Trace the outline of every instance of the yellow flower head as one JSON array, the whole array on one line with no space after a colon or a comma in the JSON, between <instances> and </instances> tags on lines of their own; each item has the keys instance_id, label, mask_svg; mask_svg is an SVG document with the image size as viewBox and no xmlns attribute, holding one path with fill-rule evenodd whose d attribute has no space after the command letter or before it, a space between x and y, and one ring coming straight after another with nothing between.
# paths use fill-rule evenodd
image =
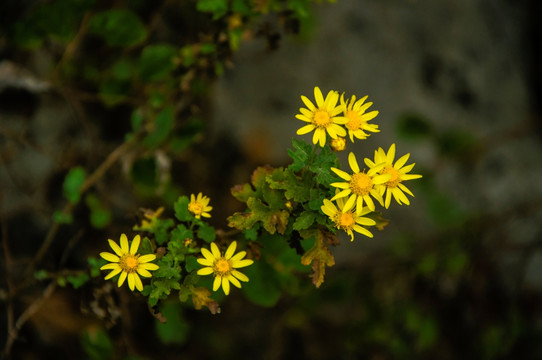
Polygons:
<instances>
[{"instance_id":1,"label":"yellow flower head","mask_svg":"<svg viewBox=\"0 0 542 360\"><path fill-rule=\"evenodd\" d=\"M384 166L378 169L379 174L390 176L388 180L380 184L379 191L382 196L386 193L385 202L385 207L388 208L390 204L392 195L399 205L403 205L401 204L411 205L405 193L414 196L410 190L402 183L403 181L421 178L423 175L413 174L408 174L413 168L415 164L404 166L410 155L409 153L398 159L394 165L395 153L395 144L392 144L387 153L380 147L375 153L374 162L369 159L365 159L365 164L370 167L372 167L376 164L384 164Z\"/></svg>"},{"instance_id":2,"label":"yellow flower head","mask_svg":"<svg viewBox=\"0 0 542 360\"><path fill-rule=\"evenodd\" d=\"M213 209L209 204L210 200L207 196L203 196L201 192L196 196L191 193L190 202L188 205L188 210L195 215L196 218L199 219L203 216L209 218L212 216L208 213Z\"/></svg>"},{"instance_id":3,"label":"yellow flower head","mask_svg":"<svg viewBox=\"0 0 542 360\"><path fill-rule=\"evenodd\" d=\"M379 203L383 203L382 197L377 186L386 182L392 177L388 174L378 174L378 171L382 169L385 164L375 164L366 172L361 172L354 154L350 153L348 157L349 164L353 172L351 175L339 169L333 167L330 169L347 182L335 182L330 185L343 190L335 195L331 200L335 200L341 198L349 196L347 203L356 201L356 213L360 216L364 202L371 211L375 211L375 206L372 198L376 199Z\"/></svg>"},{"instance_id":4,"label":"yellow flower head","mask_svg":"<svg viewBox=\"0 0 542 360\"><path fill-rule=\"evenodd\" d=\"M141 222L140 226L137 225L133 227L134 230L139 231L152 230L156 224L159 216L163 213L164 209L165 208L161 207L154 211L150 209L142 209L144 217Z\"/></svg>"},{"instance_id":5,"label":"yellow flower head","mask_svg":"<svg viewBox=\"0 0 542 360\"><path fill-rule=\"evenodd\" d=\"M318 143L322 148L326 142L326 131L333 140L339 136L346 136L346 130L340 125L346 123L347 119L338 116L342 111L342 107L337 105L339 98L338 92L334 91L328 91L325 100L319 87L314 87L314 94L316 102L316 107L306 96L300 96L303 102L308 108L300 108L300 114L296 114L296 118L309 124L307 124L296 131L298 135L304 135L314 130L313 139L314 144Z\"/></svg>"},{"instance_id":6,"label":"yellow flower head","mask_svg":"<svg viewBox=\"0 0 542 360\"><path fill-rule=\"evenodd\" d=\"M210 246L211 251L202 247L201 252L204 257L197 259L198 263L205 266L197 271L197 275L207 275L214 274L215 277L213 285L213 291L217 291L221 285L225 294L228 295L230 290L230 282L237 287L240 288L242 284L238 281L248 282L249 278L244 274L235 269L248 266L253 264L253 260L248 259L244 259L246 252L242 251L234 255L237 243L234 241L229 245L223 257L218 247L213 241Z\"/></svg>"},{"instance_id":7,"label":"yellow flower head","mask_svg":"<svg viewBox=\"0 0 542 360\"><path fill-rule=\"evenodd\" d=\"M346 147L346 141L344 137L337 137L331 141L331 147L333 151L338 152L344 151Z\"/></svg>"},{"instance_id":8,"label":"yellow flower head","mask_svg":"<svg viewBox=\"0 0 542 360\"><path fill-rule=\"evenodd\" d=\"M120 240L120 247L117 243L110 239L108 241L111 248L115 253L101 252L100 256L104 259L110 262L99 269L102 270L113 270L104 278L107 280L120 273L118 281L118 288L122 285L127 277L130 290L134 292L134 287L141 291L144 289L139 275L147 278L153 276L149 271L157 270L159 266L150 262L157 257L153 254L141 255L137 254L138 249L140 242L140 235L136 235L129 246L127 236L121 233Z\"/></svg>"},{"instance_id":9,"label":"yellow flower head","mask_svg":"<svg viewBox=\"0 0 542 360\"><path fill-rule=\"evenodd\" d=\"M344 100L344 95L341 95L340 101L344 112L344 116L347 120L345 126L351 141L354 142L354 137L361 139L365 139L370 135L363 131L379 132L378 125L372 124L368 124L368 122L377 116L379 112L375 110L367 113L364 112L374 103L370 102L364 103L368 96L366 96L356 101L356 95L352 96L350 100Z\"/></svg>"},{"instance_id":10,"label":"yellow flower head","mask_svg":"<svg viewBox=\"0 0 542 360\"><path fill-rule=\"evenodd\" d=\"M352 242L354 237L353 230L372 239L373 234L362 226L372 226L377 225L375 221L369 218L360 216L370 212L369 208L364 208L359 215L353 211L354 203L355 203L354 198L350 197L346 202L344 197L337 199L337 207L329 199L324 199L321 209L335 224L337 228L346 231Z\"/></svg>"}]
</instances>

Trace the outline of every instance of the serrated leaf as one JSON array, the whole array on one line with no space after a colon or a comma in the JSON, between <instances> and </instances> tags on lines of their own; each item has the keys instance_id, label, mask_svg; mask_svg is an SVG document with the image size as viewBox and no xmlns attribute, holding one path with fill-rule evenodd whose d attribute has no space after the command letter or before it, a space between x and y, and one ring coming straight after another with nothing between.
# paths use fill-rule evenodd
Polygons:
<instances>
[{"instance_id":1,"label":"serrated leaf","mask_svg":"<svg viewBox=\"0 0 542 360\"><path fill-rule=\"evenodd\" d=\"M308 229L313 223L316 217L316 216L315 212L311 211L303 211L296 219L293 225L293 229L296 230L301 230Z\"/></svg>"},{"instance_id":2,"label":"serrated leaf","mask_svg":"<svg viewBox=\"0 0 542 360\"><path fill-rule=\"evenodd\" d=\"M188 205L190 201L188 197L186 196L180 196L174 205L175 215L175 217L180 221L190 221L194 219L194 216L190 213L188 209Z\"/></svg>"},{"instance_id":3,"label":"serrated leaf","mask_svg":"<svg viewBox=\"0 0 542 360\"><path fill-rule=\"evenodd\" d=\"M244 213L236 213L229 217L228 216L229 226L234 227L240 230L249 229L253 227L256 222L260 221L266 231L272 234L278 232L283 235L288 222L289 213L284 210L272 210L259 199L251 198L247 201L248 211Z\"/></svg>"},{"instance_id":4,"label":"serrated leaf","mask_svg":"<svg viewBox=\"0 0 542 360\"><path fill-rule=\"evenodd\" d=\"M292 141L292 145L293 149L288 149L288 155L292 158L293 162L288 168L295 172L299 171L305 167L310 157L312 151L312 147L304 141L293 138Z\"/></svg>"},{"instance_id":5,"label":"serrated leaf","mask_svg":"<svg viewBox=\"0 0 542 360\"><path fill-rule=\"evenodd\" d=\"M213 227L208 225L204 223L202 223L198 229L197 232L197 236L201 239L208 243L210 243L214 241L216 236L215 230Z\"/></svg>"},{"instance_id":6,"label":"serrated leaf","mask_svg":"<svg viewBox=\"0 0 542 360\"><path fill-rule=\"evenodd\" d=\"M82 273L77 275L71 276L67 276L66 279L73 287L75 289L77 289L82 286L91 279L87 273Z\"/></svg>"},{"instance_id":7,"label":"serrated leaf","mask_svg":"<svg viewBox=\"0 0 542 360\"><path fill-rule=\"evenodd\" d=\"M122 9L111 9L94 15L90 20L89 25L89 33L98 35L104 38L107 44L111 46L131 46L136 45L144 41L147 36L146 28L137 15L128 10Z\"/></svg>"},{"instance_id":8,"label":"serrated leaf","mask_svg":"<svg viewBox=\"0 0 542 360\"><path fill-rule=\"evenodd\" d=\"M303 179L294 174L291 169L278 168L270 175L266 179L271 189L285 190L284 196L287 200L291 200L302 203L309 200L310 188L312 184L312 180L311 176L304 176Z\"/></svg>"},{"instance_id":9,"label":"serrated leaf","mask_svg":"<svg viewBox=\"0 0 542 360\"><path fill-rule=\"evenodd\" d=\"M315 178L318 183L325 186L329 186L330 184L339 180L339 179L335 173L331 171L331 167L339 167L339 162L337 158L336 153L332 152L328 147L324 147L318 154L315 158L313 162L309 167L309 170L315 174Z\"/></svg>"},{"instance_id":10,"label":"serrated leaf","mask_svg":"<svg viewBox=\"0 0 542 360\"><path fill-rule=\"evenodd\" d=\"M325 243L325 237L321 230L317 230L315 235L316 239L314 246L303 255L300 262L304 265L312 265L313 272L311 276L313 284L318 288L324 281L325 269L327 265L329 267L335 264L334 258L329 249Z\"/></svg>"}]
</instances>

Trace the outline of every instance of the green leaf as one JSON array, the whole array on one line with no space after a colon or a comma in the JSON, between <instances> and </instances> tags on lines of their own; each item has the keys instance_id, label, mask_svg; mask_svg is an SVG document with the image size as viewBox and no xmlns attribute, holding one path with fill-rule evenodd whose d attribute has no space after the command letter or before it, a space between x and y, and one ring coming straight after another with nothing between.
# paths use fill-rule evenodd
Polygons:
<instances>
[{"instance_id":1,"label":"green leaf","mask_svg":"<svg viewBox=\"0 0 542 360\"><path fill-rule=\"evenodd\" d=\"M100 276L101 272L100 267L106 264L107 263L105 259L100 258L88 257L87 261L90 267L90 275L92 278Z\"/></svg>"},{"instance_id":2,"label":"green leaf","mask_svg":"<svg viewBox=\"0 0 542 360\"><path fill-rule=\"evenodd\" d=\"M178 49L172 45L164 44L157 45L150 45L144 48L138 63L138 73L142 81L147 82L153 82L164 79L166 76L174 70L176 66L174 60L175 56L177 55Z\"/></svg>"},{"instance_id":3,"label":"green leaf","mask_svg":"<svg viewBox=\"0 0 542 360\"><path fill-rule=\"evenodd\" d=\"M201 239L208 243L210 243L214 241L216 236L215 229L211 226L207 225L206 223L202 223L197 231L197 236Z\"/></svg>"},{"instance_id":4,"label":"green leaf","mask_svg":"<svg viewBox=\"0 0 542 360\"><path fill-rule=\"evenodd\" d=\"M315 158L313 162L309 167L309 170L315 174L315 178L318 183L325 186L329 186L330 184L339 180L339 179L335 173L331 171L331 167L339 167L339 162L336 153L332 152L329 147L324 147Z\"/></svg>"},{"instance_id":5,"label":"green leaf","mask_svg":"<svg viewBox=\"0 0 542 360\"><path fill-rule=\"evenodd\" d=\"M267 263L263 261L257 261L252 265L242 269L242 272L249 277L249 282L243 283L241 289L248 299L257 305L269 307L274 306L278 301L281 295L281 290L276 275L275 270Z\"/></svg>"},{"instance_id":6,"label":"green leaf","mask_svg":"<svg viewBox=\"0 0 542 360\"><path fill-rule=\"evenodd\" d=\"M170 105L165 107L155 118L153 124L153 129L143 140L143 144L148 147L152 149L156 148L161 145L168 136L173 128L174 122L174 113L173 106Z\"/></svg>"},{"instance_id":7,"label":"green leaf","mask_svg":"<svg viewBox=\"0 0 542 360\"><path fill-rule=\"evenodd\" d=\"M181 345L187 340L190 328L188 323L184 318L181 307L178 303L169 303L161 305L160 310L161 314L167 319L166 323L155 322L157 334L163 344L174 344Z\"/></svg>"},{"instance_id":8,"label":"green leaf","mask_svg":"<svg viewBox=\"0 0 542 360\"><path fill-rule=\"evenodd\" d=\"M275 189L286 190L284 195L286 199L302 203L308 201L310 198L310 189L313 184L312 176L309 172L304 174L303 179L295 175L289 167L288 169L281 168L277 169L269 176L266 179L271 189Z\"/></svg>"},{"instance_id":9,"label":"green leaf","mask_svg":"<svg viewBox=\"0 0 542 360\"><path fill-rule=\"evenodd\" d=\"M109 106L113 106L118 104L126 100L131 91L131 84L129 81L112 78L107 78L100 84L99 91L99 95L102 100Z\"/></svg>"},{"instance_id":10,"label":"green leaf","mask_svg":"<svg viewBox=\"0 0 542 360\"><path fill-rule=\"evenodd\" d=\"M114 346L107 333L107 332L100 328L95 326L91 327L88 327L87 330L83 330L80 340L81 346L86 354L88 359L93 360L111 359L114 358Z\"/></svg>"},{"instance_id":11,"label":"green leaf","mask_svg":"<svg viewBox=\"0 0 542 360\"><path fill-rule=\"evenodd\" d=\"M188 206L190 201L188 197L186 196L180 196L174 205L175 215L176 218L180 221L191 221L195 218L194 217L188 210Z\"/></svg>"},{"instance_id":12,"label":"green leaf","mask_svg":"<svg viewBox=\"0 0 542 360\"><path fill-rule=\"evenodd\" d=\"M79 202L81 194L80 189L83 184L85 180L86 174L85 170L79 166L71 169L64 180L63 187L64 196L67 198L70 203L75 204Z\"/></svg>"},{"instance_id":13,"label":"green leaf","mask_svg":"<svg viewBox=\"0 0 542 360\"><path fill-rule=\"evenodd\" d=\"M128 10L122 9L111 9L94 15L90 20L89 25L89 33L103 37L108 45L113 46L133 46L139 44L145 40L147 36L147 32L145 26L141 21L136 14Z\"/></svg>"},{"instance_id":14,"label":"green leaf","mask_svg":"<svg viewBox=\"0 0 542 360\"><path fill-rule=\"evenodd\" d=\"M197 261L197 258L194 256L188 256L186 257L185 268L187 272L191 272L202 267Z\"/></svg>"},{"instance_id":15,"label":"green leaf","mask_svg":"<svg viewBox=\"0 0 542 360\"><path fill-rule=\"evenodd\" d=\"M227 0L197 0L197 10L201 12L205 12L213 14L213 19L217 19L225 15L228 10L228 4Z\"/></svg>"},{"instance_id":16,"label":"green leaf","mask_svg":"<svg viewBox=\"0 0 542 360\"><path fill-rule=\"evenodd\" d=\"M255 191L250 184L246 183L242 185L236 185L230 189L231 193L237 200L246 203L250 197L255 197L256 193Z\"/></svg>"},{"instance_id":17,"label":"green leaf","mask_svg":"<svg viewBox=\"0 0 542 360\"><path fill-rule=\"evenodd\" d=\"M157 185L157 173L156 162L154 158L148 157L143 157L136 161L132 166L131 175L133 182L144 187L154 189Z\"/></svg>"},{"instance_id":18,"label":"green leaf","mask_svg":"<svg viewBox=\"0 0 542 360\"><path fill-rule=\"evenodd\" d=\"M449 130L439 135L436 140L440 152L443 156L454 157L459 157L467 155L473 152L478 144L477 139L471 134L463 131L457 130Z\"/></svg>"},{"instance_id":19,"label":"green leaf","mask_svg":"<svg viewBox=\"0 0 542 360\"><path fill-rule=\"evenodd\" d=\"M89 275L85 273L83 273L73 276L67 276L66 279L73 287L75 289L77 289L83 285L88 281L90 280L90 279Z\"/></svg>"},{"instance_id":20,"label":"green leaf","mask_svg":"<svg viewBox=\"0 0 542 360\"><path fill-rule=\"evenodd\" d=\"M293 138L292 141L293 150L288 148L288 155L292 158L293 162L288 168L295 172L299 171L305 167L310 157L312 151L312 147L304 141Z\"/></svg>"},{"instance_id":21,"label":"green leaf","mask_svg":"<svg viewBox=\"0 0 542 360\"><path fill-rule=\"evenodd\" d=\"M236 213L229 217L228 216L229 226L241 230L252 228L258 221L262 222L264 229L271 234L277 232L284 235L288 221L289 213L285 210L272 210L259 199L254 198L250 198L247 204L249 211L245 213Z\"/></svg>"},{"instance_id":22,"label":"green leaf","mask_svg":"<svg viewBox=\"0 0 542 360\"><path fill-rule=\"evenodd\" d=\"M90 210L90 220L91 224L94 228L101 229L105 227L111 222L112 216L111 212L106 208L102 204L95 194L90 193L86 195L85 200L86 204Z\"/></svg>"},{"instance_id":23,"label":"green leaf","mask_svg":"<svg viewBox=\"0 0 542 360\"><path fill-rule=\"evenodd\" d=\"M186 239L193 239L193 232L184 225L183 224L179 224L171 233L171 241L177 242L183 244Z\"/></svg>"},{"instance_id":24,"label":"green leaf","mask_svg":"<svg viewBox=\"0 0 542 360\"><path fill-rule=\"evenodd\" d=\"M297 217L293 225L293 229L296 230L301 230L308 229L313 223L316 217L316 216L315 212L311 211L304 211L299 215L301 216Z\"/></svg>"}]
</instances>

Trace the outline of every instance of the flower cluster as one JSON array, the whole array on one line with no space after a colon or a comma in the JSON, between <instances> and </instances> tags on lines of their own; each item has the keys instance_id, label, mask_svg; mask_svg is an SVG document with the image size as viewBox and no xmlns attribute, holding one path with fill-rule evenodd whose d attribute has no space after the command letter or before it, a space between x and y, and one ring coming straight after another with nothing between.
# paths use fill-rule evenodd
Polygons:
<instances>
[{"instance_id":1,"label":"flower cluster","mask_svg":"<svg viewBox=\"0 0 542 360\"><path fill-rule=\"evenodd\" d=\"M302 135L314 131L313 138L313 144L318 144L322 147L326 145L327 134L332 138L332 147L340 152L345 146L344 138L347 134L353 143L355 138L360 139L365 139L370 135L364 131L374 132L378 132L378 125L371 124L367 123L378 115L378 111L374 111L366 112L373 102L365 102L368 96L366 96L356 101L356 96L352 96L349 100L344 100L344 94L339 97L338 91L329 91L325 99L319 87L314 87L314 94L316 105L305 96L300 96L307 108L300 108L296 118L307 123L309 123L297 130L297 134Z\"/></svg>"},{"instance_id":2,"label":"flower cluster","mask_svg":"<svg viewBox=\"0 0 542 360\"><path fill-rule=\"evenodd\" d=\"M421 174L409 174L415 164L405 165L410 154L404 155L395 162L395 144L392 144L386 153L381 147L375 151L374 159L363 159L367 169L361 169L354 153L350 152L348 157L351 173L331 166L332 171L344 181L329 184L336 189L335 195L330 199L325 199L320 210L331 219L336 228L344 230L353 241L353 231L369 237L374 235L363 226L373 226L377 223L371 218L362 216L376 211L375 200L383 207L389 208L392 196L398 204L411 204L405 194L413 196L412 192L402 183L405 181L420 178ZM297 119L308 123L297 131L298 136L314 131L313 138L313 144L325 147L328 134L331 139L330 146L334 151L343 151L346 146L346 133L353 143L355 139L365 139L372 133L379 132L378 125L368 123L378 115L378 110L367 112L373 103L366 102L368 95L356 100L355 94L347 100L336 91L329 91L325 98L319 88L315 86L314 90L315 104L305 96L300 97L307 108L300 108L300 114L295 115Z\"/></svg>"}]
</instances>

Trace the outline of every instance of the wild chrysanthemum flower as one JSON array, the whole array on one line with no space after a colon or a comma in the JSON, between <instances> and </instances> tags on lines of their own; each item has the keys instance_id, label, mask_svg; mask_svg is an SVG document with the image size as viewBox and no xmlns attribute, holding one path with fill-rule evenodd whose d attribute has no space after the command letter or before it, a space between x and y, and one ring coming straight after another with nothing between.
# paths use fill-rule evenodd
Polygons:
<instances>
[{"instance_id":1,"label":"wild chrysanthemum flower","mask_svg":"<svg viewBox=\"0 0 542 360\"><path fill-rule=\"evenodd\" d=\"M118 281L118 288L122 285L127 277L130 290L133 291L135 286L140 292L144 289L139 275L146 277L151 277L152 275L149 271L157 270L159 266L150 262L157 257L153 254L141 255L137 254L138 249L140 242L140 235L136 235L129 247L127 236L121 233L120 240L120 248L118 244L110 239L108 241L111 248L115 253L101 252L100 256L104 259L110 262L99 269L102 270L113 270L104 278L107 280L120 273Z\"/></svg>"},{"instance_id":2,"label":"wild chrysanthemum flower","mask_svg":"<svg viewBox=\"0 0 542 360\"><path fill-rule=\"evenodd\" d=\"M405 193L414 196L410 190L401 182L419 178L423 175L413 174L407 174L412 170L415 165L414 163L406 166L404 166L410 155L409 153L408 153L400 158L394 163L396 146L394 142L390 147L387 153L380 147L375 153L374 162L369 159L365 159L365 164L370 167L372 167L376 164L384 164L384 166L379 168L379 174L391 176L388 180L380 184L379 191L382 196L386 193L385 200L385 206L387 209L390 205L392 194L398 204L401 204L411 205Z\"/></svg>"},{"instance_id":3,"label":"wild chrysanthemum flower","mask_svg":"<svg viewBox=\"0 0 542 360\"><path fill-rule=\"evenodd\" d=\"M208 213L213 209L211 206L208 206L210 200L207 196L203 196L201 192L196 196L191 193L190 202L188 205L188 210L195 215L196 218L199 219L203 216L209 218L212 216Z\"/></svg>"},{"instance_id":4,"label":"wild chrysanthemum flower","mask_svg":"<svg viewBox=\"0 0 542 360\"><path fill-rule=\"evenodd\" d=\"M213 285L213 291L217 291L221 285L225 294L228 295L230 291L230 282L237 287L241 289L241 283L238 281L248 282L249 278L244 274L235 269L248 266L253 264L253 260L248 259L244 259L246 252L242 251L234 255L237 243L234 241L229 245L223 257L218 247L214 242L210 244L211 251L202 247L201 252L204 257L197 259L198 263L205 266L197 271L197 275L207 275L214 274L215 277Z\"/></svg>"},{"instance_id":5,"label":"wild chrysanthemum flower","mask_svg":"<svg viewBox=\"0 0 542 360\"><path fill-rule=\"evenodd\" d=\"M368 96L366 96L356 101L356 97L354 94L350 100L344 100L344 96L342 94L340 100L344 112L344 116L347 120L345 126L351 141L354 142L354 137L361 139L365 139L370 135L363 131L379 132L378 125L367 123L376 117L379 112L375 110L367 113L364 112L374 103L370 102L364 103Z\"/></svg>"},{"instance_id":6,"label":"wild chrysanthemum flower","mask_svg":"<svg viewBox=\"0 0 542 360\"><path fill-rule=\"evenodd\" d=\"M337 137L337 138L332 140L330 145L333 151L338 152L344 151L346 147L346 141L344 137Z\"/></svg>"},{"instance_id":7,"label":"wild chrysanthemum flower","mask_svg":"<svg viewBox=\"0 0 542 360\"><path fill-rule=\"evenodd\" d=\"M331 200L335 200L340 198L349 196L347 203L356 201L356 212L359 216L363 208L364 202L371 211L375 211L375 206L372 198L376 199L379 203L383 203L382 197L377 186L386 182L391 178L391 174L377 174L385 164L375 164L366 172L361 172L354 154L350 153L348 157L349 164L354 174L349 174L339 169L333 167L330 169L347 182L335 182L330 185L343 190L336 194Z\"/></svg>"},{"instance_id":8,"label":"wild chrysanthemum flower","mask_svg":"<svg viewBox=\"0 0 542 360\"><path fill-rule=\"evenodd\" d=\"M300 96L303 102L308 108L300 108L301 114L297 114L296 118L302 121L309 123L297 130L297 135L304 135L314 130L313 139L313 144L319 143L322 148L326 144L326 131L333 140L338 136L346 136L346 130L339 124L345 124L347 120L338 116L342 111L342 107L337 105L339 98L338 92L334 91L329 91L324 100L320 87L314 87L314 94L316 102L316 107L306 96Z\"/></svg>"},{"instance_id":9,"label":"wild chrysanthemum flower","mask_svg":"<svg viewBox=\"0 0 542 360\"><path fill-rule=\"evenodd\" d=\"M329 199L324 199L321 209L324 214L328 215L338 229L342 229L350 236L350 240L353 241L354 236L353 231L357 232L368 237L372 238L373 234L363 226L373 226L377 223L369 218L361 216L370 212L367 207L362 210L359 215L353 209L355 202L352 197L345 202L345 198L341 198L337 199L337 207Z\"/></svg>"}]
</instances>

